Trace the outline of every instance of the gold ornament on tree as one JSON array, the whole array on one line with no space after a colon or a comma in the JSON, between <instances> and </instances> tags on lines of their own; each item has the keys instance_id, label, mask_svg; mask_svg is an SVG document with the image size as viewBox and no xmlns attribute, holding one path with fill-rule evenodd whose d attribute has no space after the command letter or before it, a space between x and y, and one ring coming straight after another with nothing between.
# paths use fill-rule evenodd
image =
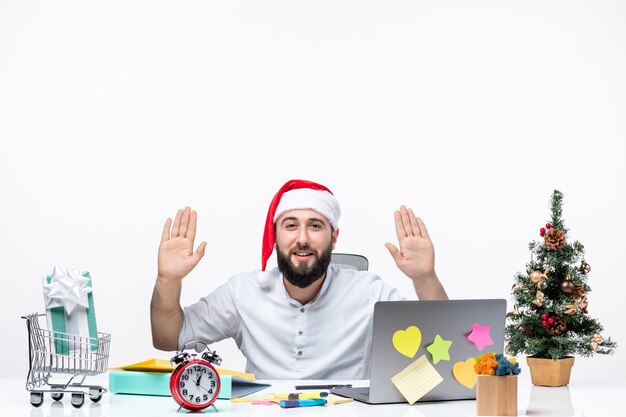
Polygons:
<instances>
[{"instance_id":1,"label":"gold ornament on tree","mask_svg":"<svg viewBox=\"0 0 626 417\"><path fill-rule=\"evenodd\" d=\"M579 271L584 274L587 275L588 275L591 270L591 266L583 259L580 266Z\"/></svg>"},{"instance_id":2,"label":"gold ornament on tree","mask_svg":"<svg viewBox=\"0 0 626 417\"><path fill-rule=\"evenodd\" d=\"M545 232L544 239L545 246L550 250L554 251L562 248L565 244L565 233L559 229L551 228Z\"/></svg>"},{"instance_id":3,"label":"gold ornament on tree","mask_svg":"<svg viewBox=\"0 0 626 417\"><path fill-rule=\"evenodd\" d=\"M587 298L588 297L584 296L580 299L573 302L575 303L565 305L566 310L563 312L567 314L583 313L587 313L587 309L588 305Z\"/></svg>"},{"instance_id":4,"label":"gold ornament on tree","mask_svg":"<svg viewBox=\"0 0 626 417\"><path fill-rule=\"evenodd\" d=\"M576 300L583 298L585 295L584 286L580 284L576 284L574 287L574 290L572 294L572 298Z\"/></svg>"},{"instance_id":5,"label":"gold ornament on tree","mask_svg":"<svg viewBox=\"0 0 626 417\"><path fill-rule=\"evenodd\" d=\"M531 283L532 281L535 285L536 283L537 288L544 286L547 280L547 273L548 269L543 272L539 271L535 271L531 272L530 277Z\"/></svg>"},{"instance_id":6,"label":"gold ornament on tree","mask_svg":"<svg viewBox=\"0 0 626 417\"><path fill-rule=\"evenodd\" d=\"M603 337L600 334L596 333L592 336L591 342L590 340L589 346L593 351L597 351L600 342L601 343L603 341Z\"/></svg>"},{"instance_id":7,"label":"gold ornament on tree","mask_svg":"<svg viewBox=\"0 0 626 417\"><path fill-rule=\"evenodd\" d=\"M512 311L507 313L506 316L507 318L510 317L518 316L520 314L519 311L518 305L514 305L514 307Z\"/></svg>"},{"instance_id":8,"label":"gold ornament on tree","mask_svg":"<svg viewBox=\"0 0 626 417\"><path fill-rule=\"evenodd\" d=\"M545 296L544 293L538 290L536 293L535 300L534 300L531 302L537 306L537 307L541 307L542 305L542 301Z\"/></svg>"}]
</instances>

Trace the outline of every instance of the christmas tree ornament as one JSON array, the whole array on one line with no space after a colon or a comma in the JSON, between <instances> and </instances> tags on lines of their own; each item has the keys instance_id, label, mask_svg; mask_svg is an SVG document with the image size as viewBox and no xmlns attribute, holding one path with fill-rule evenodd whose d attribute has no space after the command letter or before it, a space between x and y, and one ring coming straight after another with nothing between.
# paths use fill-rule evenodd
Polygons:
<instances>
[{"instance_id":1,"label":"christmas tree ornament","mask_svg":"<svg viewBox=\"0 0 626 417\"><path fill-rule=\"evenodd\" d=\"M600 334L596 333L594 334L593 335L591 341L590 340L589 346L594 352L597 351L598 347L599 347L599 343L603 341L603 337Z\"/></svg>"},{"instance_id":2,"label":"christmas tree ornament","mask_svg":"<svg viewBox=\"0 0 626 417\"><path fill-rule=\"evenodd\" d=\"M542 302L543 298L545 297L544 293L538 290L537 291L535 297L536 297L535 300L532 301L532 303L538 307L540 307L543 305Z\"/></svg>"},{"instance_id":3,"label":"christmas tree ornament","mask_svg":"<svg viewBox=\"0 0 626 417\"><path fill-rule=\"evenodd\" d=\"M518 305L514 305L514 307L512 311L507 313L506 316L507 317L517 316L521 313L519 313Z\"/></svg>"},{"instance_id":4,"label":"christmas tree ornament","mask_svg":"<svg viewBox=\"0 0 626 417\"><path fill-rule=\"evenodd\" d=\"M537 271L533 271L530 275L530 279L535 285L536 283L537 288L544 286L547 280L547 269L545 272Z\"/></svg>"},{"instance_id":5,"label":"christmas tree ornament","mask_svg":"<svg viewBox=\"0 0 626 417\"><path fill-rule=\"evenodd\" d=\"M550 250L554 251L562 248L565 244L565 233L558 229L554 228L550 228L545 234L544 239L545 246Z\"/></svg>"},{"instance_id":6,"label":"christmas tree ornament","mask_svg":"<svg viewBox=\"0 0 626 417\"><path fill-rule=\"evenodd\" d=\"M577 302L579 306L582 313L587 314L588 312L587 308L588 306L587 298L588 297L584 296L580 299L582 300L577 300Z\"/></svg>"},{"instance_id":7,"label":"christmas tree ornament","mask_svg":"<svg viewBox=\"0 0 626 417\"><path fill-rule=\"evenodd\" d=\"M565 279L565 280L561 282L560 286L561 292L562 292L567 295L570 295L574 293L575 287L574 282L570 279Z\"/></svg>"},{"instance_id":8,"label":"christmas tree ornament","mask_svg":"<svg viewBox=\"0 0 626 417\"><path fill-rule=\"evenodd\" d=\"M570 304L565 305L566 311L565 309L564 313L569 314L587 313L587 307L588 305L586 296L583 296L581 299L573 301L575 302Z\"/></svg>"},{"instance_id":9,"label":"christmas tree ornament","mask_svg":"<svg viewBox=\"0 0 626 417\"><path fill-rule=\"evenodd\" d=\"M591 266L583 259L579 268L579 271L584 274L587 275L589 274L591 270Z\"/></svg>"},{"instance_id":10,"label":"christmas tree ornament","mask_svg":"<svg viewBox=\"0 0 626 417\"><path fill-rule=\"evenodd\" d=\"M546 230L546 229L542 227L541 229L540 227L540 236L543 237L545 236Z\"/></svg>"},{"instance_id":11,"label":"christmas tree ornament","mask_svg":"<svg viewBox=\"0 0 626 417\"><path fill-rule=\"evenodd\" d=\"M545 327L548 334L554 336L563 334L567 329L567 323L565 319L560 316L555 316L549 318L547 325Z\"/></svg>"},{"instance_id":12,"label":"christmas tree ornament","mask_svg":"<svg viewBox=\"0 0 626 417\"><path fill-rule=\"evenodd\" d=\"M548 316L548 314L547 313L543 313L541 316L542 320L547 320Z\"/></svg>"},{"instance_id":13,"label":"christmas tree ornament","mask_svg":"<svg viewBox=\"0 0 626 417\"><path fill-rule=\"evenodd\" d=\"M580 284L576 284L574 287L574 291L572 294L572 298L576 300L576 299L580 299L584 297L585 295L584 286Z\"/></svg>"},{"instance_id":14,"label":"christmas tree ornament","mask_svg":"<svg viewBox=\"0 0 626 417\"><path fill-rule=\"evenodd\" d=\"M553 228L552 227L551 223L546 223L545 228L546 226L546 230L547 229Z\"/></svg>"}]
</instances>

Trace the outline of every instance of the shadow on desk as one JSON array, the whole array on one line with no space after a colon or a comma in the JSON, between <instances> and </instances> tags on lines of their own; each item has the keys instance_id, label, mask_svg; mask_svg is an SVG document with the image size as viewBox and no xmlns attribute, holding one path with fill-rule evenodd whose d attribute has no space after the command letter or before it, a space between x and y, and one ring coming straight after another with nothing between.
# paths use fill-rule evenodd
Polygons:
<instances>
[{"instance_id":1,"label":"shadow on desk","mask_svg":"<svg viewBox=\"0 0 626 417\"><path fill-rule=\"evenodd\" d=\"M475 401L471 400L460 400L458 401L419 402L411 406L405 405L407 407L404 413L399 416L403 417L438 417L461 416L470 416L475 415L476 408Z\"/></svg>"},{"instance_id":2,"label":"shadow on desk","mask_svg":"<svg viewBox=\"0 0 626 417\"><path fill-rule=\"evenodd\" d=\"M83 408L78 409L69 404L62 401L53 401L52 403L44 404L42 407L38 408L33 407L30 412L30 417L101 417L103 414L101 404L97 403L86 404Z\"/></svg>"},{"instance_id":3,"label":"shadow on desk","mask_svg":"<svg viewBox=\"0 0 626 417\"><path fill-rule=\"evenodd\" d=\"M531 386L530 399L526 411L526 415L531 416L536 416L547 415L561 417L565 417L574 416L574 409L571 400L569 386L559 387L551 387Z\"/></svg>"}]
</instances>

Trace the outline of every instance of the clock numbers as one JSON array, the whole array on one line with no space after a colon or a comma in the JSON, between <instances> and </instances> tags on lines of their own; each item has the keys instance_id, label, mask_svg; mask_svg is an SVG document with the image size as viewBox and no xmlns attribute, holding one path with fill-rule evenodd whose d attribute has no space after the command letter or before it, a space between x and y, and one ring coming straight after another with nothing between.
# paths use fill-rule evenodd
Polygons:
<instances>
[{"instance_id":1,"label":"clock numbers","mask_svg":"<svg viewBox=\"0 0 626 417\"><path fill-rule=\"evenodd\" d=\"M214 396L216 385L216 376L208 367L200 365L192 365L185 370L180 377L178 385L181 393L187 402L197 404L208 402Z\"/></svg>"}]
</instances>

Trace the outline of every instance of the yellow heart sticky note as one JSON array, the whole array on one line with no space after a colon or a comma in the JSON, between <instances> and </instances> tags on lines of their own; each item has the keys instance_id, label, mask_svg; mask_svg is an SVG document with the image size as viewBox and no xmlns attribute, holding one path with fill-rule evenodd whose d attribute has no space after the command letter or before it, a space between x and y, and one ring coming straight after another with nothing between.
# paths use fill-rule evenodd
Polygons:
<instances>
[{"instance_id":1,"label":"yellow heart sticky note","mask_svg":"<svg viewBox=\"0 0 626 417\"><path fill-rule=\"evenodd\" d=\"M474 368L474 365L476 362L475 358L471 357L473 358L469 358L464 362L459 361L455 363L453 367L453 374L456 380L467 388L471 389L475 386L477 378Z\"/></svg>"},{"instance_id":2,"label":"yellow heart sticky note","mask_svg":"<svg viewBox=\"0 0 626 417\"><path fill-rule=\"evenodd\" d=\"M410 358L414 357L418 350L421 342L421 331L415 326L411 326L404 330L399 330L394 333L392 339L392 343L395 349L400 353Z\"/></svg>"}]
</instances>

